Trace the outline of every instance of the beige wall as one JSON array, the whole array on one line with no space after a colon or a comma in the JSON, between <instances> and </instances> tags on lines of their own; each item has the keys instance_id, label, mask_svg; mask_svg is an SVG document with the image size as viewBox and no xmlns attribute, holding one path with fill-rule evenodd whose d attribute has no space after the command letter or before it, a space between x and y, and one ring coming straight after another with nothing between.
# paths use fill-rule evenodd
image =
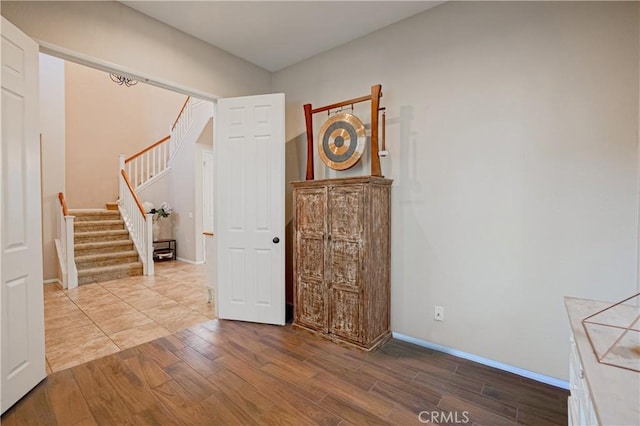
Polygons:
<instances>
[{"instance_id":1,"label":"beige wall","mask_svg":"<svg viewBox=\"0 0 640 426\"><path fill-rule=\"evenodd\" d=\"M178 259L201 264L203 260L202 233L202 216L201 155L202 149L211 148L213 141L213 120L208 120L199 133L194 130L187 139L194 141L190 143L184 143L177 152L172 162L171 183L171 204L174 210L172 217L173 232L177 242Z\"/></svg>"},{"instance_id":2,"label":"beige wall","mask_svg":"<svg viewBox=\"0 0 640 426\"><path fill-rule=\"evenodd\" d=\"M568 339L569 331L562 301L565 295L616 301L633 293L637 287L639 17L637 3L545 2L449 2L424 13L274 74L273 91L286 93L288 159L304 159L302 105L308 102L319 106L366 94L372 84L382 83L390 157L383 162L383 173L394 180L392 203L392 329L400 333L557 378L567 379ZM434 305L444 306L446 322L433 322ZM291 167L303 179L304 165ZM317 176L323 176L319 161L316 157ZM355 110L362 118L369 119L367 112ZM319 124L325 119L320 113L314 117Z\"/></svg>"},{"instance_id":3,"label":"beige wall","mask_svg":"<svg viewBox=\"0 0 640 426\"><path fill-rule=\"evenodd\" d=\"M200 98L205 94L221 96L268 93L271 85L271 74L267 71L136 11L118 2L71 1L67 2L18 2L2 1L1 14L23 31L46 46L58 51L69 51L69 55L80 58L96 59L106 67L135 71L136 75L147 78L158 84L171 83L173 87L179 86L186 91L195 90Z\"/></svg>"},{"instance_id":4,"label":"beige wall","mask_svg":"<svg viewBox=\"0 0 640 426\"><path fill-rule=\"evenodd\" d=\"M39 57L40 63L39 73L40 79L40 132L42 136L42 154L41 169L42 191L43 269L43 276L45 280L59 280L59 272L58 261L54 242L60 232L59 228L58 211L60 207L57 193L65 191L65 86L64 75L65 65L63 60L46 55L40 53Z\"/></svg>"},{"instance_id":5,"label":"beige wall","mask_svg":"<svg viewBox=\"0 0 640 426\"><path fill-rule=\"evenodd\" d=\"M179 112L187 96L142 83L131 87L119 86L110 79L108 73L68 62L65 71L66 93L66 192L70 208L103 208L106 202L116 201L118 194L118 163L120 154L132 155L169 134L169 127Z\"/></svg>"}]
</instances>

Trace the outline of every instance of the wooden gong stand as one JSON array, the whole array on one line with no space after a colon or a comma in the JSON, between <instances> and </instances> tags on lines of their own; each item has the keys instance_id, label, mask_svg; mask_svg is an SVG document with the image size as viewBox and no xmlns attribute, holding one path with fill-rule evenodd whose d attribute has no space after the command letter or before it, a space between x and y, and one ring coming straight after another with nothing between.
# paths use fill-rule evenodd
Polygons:
<instances>
[{"instance_id":1,"label":"wooden gong stand","mask_svg":"<svg viewBox=\"0 0 640 426\"><path fill-rule=\"evenodd\" d=\"M307 144L306 180L314 180L313 139L313 114L329 110L367 101L371 101L371 176L377 176L382 177L380 164L378 140L378 129L380 106L380 99L382 96L381 84L371 86L371 94L341 102L313 109L311 104L305 104L304 109L306 126Z\"/></svg>"}]
</instances>

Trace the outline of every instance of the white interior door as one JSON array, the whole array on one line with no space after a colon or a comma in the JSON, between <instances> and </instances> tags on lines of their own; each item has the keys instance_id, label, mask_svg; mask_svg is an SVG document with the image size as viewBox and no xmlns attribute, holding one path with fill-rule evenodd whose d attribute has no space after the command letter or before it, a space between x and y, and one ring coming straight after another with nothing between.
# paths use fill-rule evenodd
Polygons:
<instances>
[{"instance_id":1,"label":"white interior door","mask_svg":"<svg viewBox=\"0 0 640 426\"><path fill-rule=\"evenodd\" d=\"M217 104L216 133L214 140L216 171L215 183L217 256L217 298L219 318L274 324L285 324L284 235L284 157L285 149L284 126L284 93L248 97L220 99Z\"/></svg>"},{"instance_id":2,"label":"white interior door","mask_svg":"<svg viewBox=\"0 0 640 426\"><path fill-rule=\"evenodd\" d=\"M46 376L45 360L43 300L40 158L38 123L39 117L38 94L38 45L2 17L1 36L1 125L2 129L1 168L1 262L0 318L1 322L1 385L0 404L3 413Z\"/></svg>"}]
</instances>

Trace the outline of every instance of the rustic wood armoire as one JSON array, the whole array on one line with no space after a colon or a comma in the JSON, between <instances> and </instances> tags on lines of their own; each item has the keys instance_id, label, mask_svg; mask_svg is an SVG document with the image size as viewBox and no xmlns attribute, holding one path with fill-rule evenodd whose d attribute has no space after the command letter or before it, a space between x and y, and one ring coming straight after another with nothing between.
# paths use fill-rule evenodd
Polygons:
<instances>
[{"instance_id":1,"label":"rustic wood armoire","mask_svg":"<svg viewBox=\"0 0 640 426\"><path fill-rule=\"evenodd\" d=\"M305 329L362 349L371 350L383 344L390 336L390 196L392 180L376 177L366 176L353 178L314 180L293 182L294 234L294 327Z\"/></svg>"}]
</instances>

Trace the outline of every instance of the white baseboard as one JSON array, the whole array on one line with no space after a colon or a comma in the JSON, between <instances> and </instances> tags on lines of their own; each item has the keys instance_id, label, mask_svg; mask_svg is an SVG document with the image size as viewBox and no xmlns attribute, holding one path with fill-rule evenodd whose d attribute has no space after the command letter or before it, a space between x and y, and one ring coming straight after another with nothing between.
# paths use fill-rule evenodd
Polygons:
<instances>
[{"instance_id":1,"label":"white baseboard","mask_svg":"<svg viewBox=\"0 0 640 426\"><path fill-rule=\"evenodd\" d=\"M196 265L200 265L206 263L203 261L194 261L178 257L177 258L176 260L191 264Z\"/></svg>"},{"instance_id":2,"label":"white baseboard","mask_svg":"<svg viewBox=\"0 0 640 426\"><path fill-rule=\"evenodd\" d=\"M43 284L47 284L56 283L62 285L62 282L57 278L53 278L55 279L48 279L43 281Z\"/></svg>"},{"instance_id":3,"label":"white baseboard","mask_svg":"<svg viewBox=\"0 0 640 426\"><path fill-rule=\"evenodd\" d=\"M425 341L398 333L392 332L393 337L399 340L415 344L424 347L472 361L494 368L511 373L540 382L564 389L569 389L569 385L568 381L563 380L533 372L472 354L437 344Z\"/></svg>"}]
</instances>

